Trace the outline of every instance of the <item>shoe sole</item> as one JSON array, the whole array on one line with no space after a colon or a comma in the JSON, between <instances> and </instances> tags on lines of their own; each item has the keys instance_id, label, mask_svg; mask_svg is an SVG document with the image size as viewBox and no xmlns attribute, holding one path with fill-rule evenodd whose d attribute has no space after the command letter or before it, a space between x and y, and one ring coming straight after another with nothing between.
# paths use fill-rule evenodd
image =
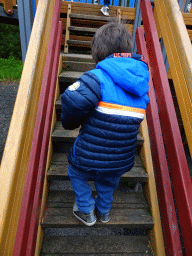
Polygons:
<instances>
[{"instance_id":1,"label":"shoe sole","mask_svg":"<svg viewBox=\"0 0 192 256\"><path fill-rule=\"evenodd\" d=\"M99 220L103 223L107 223L111 220L110 219L107 221L102 221L99 217Z\"/></svg>"},{"instance_id":2,"label":"shoe sole","mask_svg":"<svg viewBox=\"0 0 192 256\"><path fill-rule=\"evenodd\" d=\"M102 10L103 9L100 9L101 13L105 16L109 16L109 14L105 14Z\"/></svg>"},{"instance_id":3,"label":"shoe sole","mask_svg":"<svg viewBox=\"0 0 192 256\"><path fill-rule=\"evenodd\" d=\"M74 216L79 220L85 224L87 226L92 226L96 223L96 219L94 222L90 223L88 223L82 219L73 212Z\"/></svg>"}]
</instances>

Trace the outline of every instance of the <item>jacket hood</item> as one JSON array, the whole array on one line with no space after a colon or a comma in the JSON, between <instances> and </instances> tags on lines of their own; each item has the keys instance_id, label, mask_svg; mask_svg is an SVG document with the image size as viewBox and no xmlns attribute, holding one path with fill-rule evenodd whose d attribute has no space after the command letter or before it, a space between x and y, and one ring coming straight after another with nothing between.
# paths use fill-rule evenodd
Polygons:
<instances>
[{"instance_id":1,"label":"jacket hood","mask_svg":"<svg viewBox=\"0 0 192 256\"><path fill-rule=\"evenodd\" d=\"M127 53L129 54L113 54L97 64L96 68L102 70L108 74L115 84L116 84L120 87L125 91L140 97L144 95L148 92L149 86L148 84L149 80L148 64L144 61L144 57L141 55L137 54L133 54ZM124 57L124 56L128 56L129 57Z\"/></svg>"}]
</instances>

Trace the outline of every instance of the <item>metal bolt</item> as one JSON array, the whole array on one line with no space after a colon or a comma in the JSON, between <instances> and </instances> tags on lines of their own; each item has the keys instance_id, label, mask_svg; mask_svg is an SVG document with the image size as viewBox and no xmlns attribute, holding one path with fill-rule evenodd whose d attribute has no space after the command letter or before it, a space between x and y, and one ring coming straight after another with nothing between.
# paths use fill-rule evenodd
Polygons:
<instances>
[{"instance_id":1,"label":"metal bolt","mask_svg":"<svg viewBox=\"0 0 192 256\"><path fill-rule=\"evenodd\" d=\"M10 9L6 12L8 12L8 14L12 14L12 11Z\"/></svg>"}]
</instances>

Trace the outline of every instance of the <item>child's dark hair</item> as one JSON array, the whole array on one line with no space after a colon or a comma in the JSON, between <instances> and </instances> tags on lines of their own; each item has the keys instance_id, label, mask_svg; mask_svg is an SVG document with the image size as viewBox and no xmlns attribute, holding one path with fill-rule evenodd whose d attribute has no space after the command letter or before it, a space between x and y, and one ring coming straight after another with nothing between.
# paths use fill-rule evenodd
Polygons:
<instances>
[{"instance_id":1,"label":"child's dark hair","mask_svg":"<svg viewBox=\"0 0 192 256\"><path fill-rule=\"evenodd\" d=\"M132 51L132 38L131 36L124 25L117 22L109 22L103 26L98 29L94 36L92 40L92 56L96 63L103 60L104 59L108 56L114 53L131 53Z\"/></svg>"}]
</instances>

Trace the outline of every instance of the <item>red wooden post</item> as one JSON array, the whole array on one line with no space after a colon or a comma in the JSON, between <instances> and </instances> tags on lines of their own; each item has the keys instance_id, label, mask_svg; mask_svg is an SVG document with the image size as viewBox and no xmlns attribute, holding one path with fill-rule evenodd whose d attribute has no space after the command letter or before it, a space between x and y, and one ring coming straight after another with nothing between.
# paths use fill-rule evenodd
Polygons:
<instances>
[{"instance_id":1,"label":"red wooden post","mask_svg":"<svg viewBox=\"0 0 192 256\"><path fill-rule=\"evenodd\" d=\"M31 217L30 224L29 235L26 253L26 256L33 256L35 251L35 247L38 227L40 214L40 209L41 205L43 188L47 158L50 134L52 118L54 104L57 76L59 60L61 44L62 26L62 22L59 22L58 34L56 40L57 40L57 44L55 53L55 57L53 63L50 92L48 98L46 118L44 127L42 144L39 164L37 172L38 172L37 177L35 193L33 204Z\"/></svg>"},{"instance_id":2,"label":"red wooden post","mask_svg":"<svg viewBox=\"0 0 192 256\"><path fill-rule=\"evenodd\" d=\"M157 104L151 75L150 71L149 90L149 97L150 101L146 112L151 145L151 149L156 179L156 183L159 201L161 218L163 229L164 238L166 253L167 256L178 255L183 255L182 252L181 244L174 203L169 174L162 133L159 117ZM144 36L144 32L142 28L138 28L136 32L136 36L137 50L139 54L144 55L146 59L148 58L146 46Z\"/></svg>"},{"instance_id":3,"label":"red wooden post","mask_svg":"<svg viewBox=\"0 0 192 256\"><path fill-rule=\"evenodd\" d=\"M183 239L186 255L191 255L192 249L192 185L184 149L179 129L176 115L171 94L163 59L153 14L150 2L150 0L141 0L141 10L147 44L148 53L150 61L152 74L154 83L159 110L159 113L164 139L167 156L173 187L174 193Z\"/></svg>"},{"instance_id":4,"label":"red wooden post","mask_svg":"<svg viewBox=\"0 0 192 256\"><path fill-rule=\"evenodd\" d=\"M14 248L13 255L22 256L31 256L34 254L26 254L26 251L29 237L30 221L32 214L32 207L34 199L36 185L37 179L37 171L39 166L40 160L40 155L42 151L42 143L44 134L44 129L46 118L46 114L49 96L50 86L50 82L52 74L53 62L54 58L56 41L58 32L58 27L60 15L61 4L61 0L56 0L55 5L52 24L51 29L49 43L48 47L44 73L42 83L39 101L36 118L31 150L25 184L23 196L20 213L17 231Z\"/></svg>"}]
</instances>

